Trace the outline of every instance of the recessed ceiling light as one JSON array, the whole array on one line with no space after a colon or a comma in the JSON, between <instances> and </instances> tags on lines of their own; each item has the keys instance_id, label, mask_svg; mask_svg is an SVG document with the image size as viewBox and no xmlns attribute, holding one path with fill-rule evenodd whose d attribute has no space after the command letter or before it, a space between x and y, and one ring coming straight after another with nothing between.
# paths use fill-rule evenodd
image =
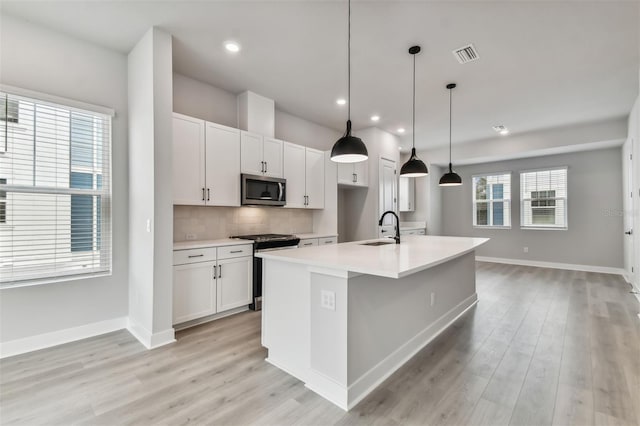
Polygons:
<instances>
[{"instance_id":1,"label":"recessed ceiling light","mask_svg":"<svg viewBox=\"0 0 640 426\"><path fill-rule=\"evenodd\" d=\"M346 99L340 98L336 100L336 104L341 105L345 105L347 103Z\"/></svg>"},{"instance_id":2,"label":"recessed ceiling light","mask_svg":"<svg viewBox=\"0 0 640 426\"><path fill-rule=\"evenodd\" d=\"M509 133L509 129L502 125L495 125L497 126L492 126L493 130L502 135L508 135Z\"/></svg>"},{"instance_id":3,"label":"recessed ceiling light","mask_svg":"<svg viewBox=\"0 0 640 426\"><path fill-rule=\"evenodd\" d=\"M397 131L399 133L404 133L405 131L405 129L403 128L398 128Z\"/></svg>"},{"instance_id":4,"label":"recessed ceiling light","mask_svg":"<svg viewBox=\"0 0 640 426\"><path fill-rule=\"evenodd\" d=\"M239 52L241 48L239 44L237 42L231 41L225 41L224 46L226 50L230 52L235 53Z\"/></svg>"},{"instance_id":5,"label":"recessed ceiling light","mask_svg":"<svg viewBox=\"0 0 640 426\"><path fill-rule=\"evenodd\" d=\"M403 148L400 146L398 147L399 151L402 151Z\"/></svg>"},{"instance_id":6,"label":"recessed ceiling light","mask_svg":"<svg viewBox=\"0 0 640 426\"><path fill-rule=\"evenodd\" d=\"M373 117L372 115L370 119L372 119L370 120L376 122L380 120L380 116L376 115L373 115Z\"/></svg>"}]
</instances>

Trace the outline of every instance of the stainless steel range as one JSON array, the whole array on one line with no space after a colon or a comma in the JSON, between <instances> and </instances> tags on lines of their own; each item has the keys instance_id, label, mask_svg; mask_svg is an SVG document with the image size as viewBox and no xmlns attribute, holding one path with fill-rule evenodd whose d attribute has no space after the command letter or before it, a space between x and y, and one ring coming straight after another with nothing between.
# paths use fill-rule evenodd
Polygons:
<instances>
[{"instance_id":1,"label":"stainless steel range","mask_svg":"<svg viewBox=\"0 0 640 426\"><path fill-rule=\"evenodd\" d=\"M254 241L254 253L275 250L291 249L297 247L300 239L294 235L280 234L256 234L254 235L245 235L233 236L230 238L239 238ZM254 303L248 306L251 310L261 310L262 302L262 259L254 256L253 265L253 297Z\"/></svg>"}]
</instances>

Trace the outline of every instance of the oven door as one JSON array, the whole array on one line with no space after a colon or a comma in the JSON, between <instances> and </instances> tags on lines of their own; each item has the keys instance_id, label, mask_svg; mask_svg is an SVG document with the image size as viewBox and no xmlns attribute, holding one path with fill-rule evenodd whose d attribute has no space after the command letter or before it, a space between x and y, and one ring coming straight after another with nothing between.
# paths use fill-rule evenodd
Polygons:
<instances>
[{"instance_id":1,"label":"oven door","mask_svg":"<svg viewBox=\"0 0 640 426\"><path fill-rule=\"evenodd\" d=\"M253 175L241 174L241 201L242 205L255 205L284 206L286 203L286 180L284 179Z\"/></svg>"}]
</instances>

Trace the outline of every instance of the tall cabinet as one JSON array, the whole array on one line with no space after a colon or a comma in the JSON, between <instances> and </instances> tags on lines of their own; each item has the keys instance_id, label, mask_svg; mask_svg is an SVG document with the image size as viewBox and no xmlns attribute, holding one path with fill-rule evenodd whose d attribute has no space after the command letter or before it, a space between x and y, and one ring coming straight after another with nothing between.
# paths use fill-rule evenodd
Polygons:
<instances>
[{"instance_id":1,"label":"tall cabinet","mask_svg":"<svg viewBox=\"0 0 640 426\"><path fill-rule=\"evenodd\" d=\"M173 194L174 204L188 205L240 206L240 130L174 113L173 124Z\"/></svg>"}]
</instances>

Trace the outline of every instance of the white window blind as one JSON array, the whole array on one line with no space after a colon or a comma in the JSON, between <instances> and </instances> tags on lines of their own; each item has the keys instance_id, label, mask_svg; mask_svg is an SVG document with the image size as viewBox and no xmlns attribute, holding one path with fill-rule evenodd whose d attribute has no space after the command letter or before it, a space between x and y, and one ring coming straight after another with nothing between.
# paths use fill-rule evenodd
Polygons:
<instances>
[{"instance_id":1,"label":"white window blind","mask_svg":"<svg viewBox=\"0 0 640 426\"><path fill-rule=\"evenodd\" d=\"M511 225L511 173L494 174L473 176L473 225L477 227L500 227L509 228Z\"/></svg>"},{"instance_id":2,"label":"white window blind","mask_svg":"<svg viewBox=\"0 0 640 426\"><path fill-rule=\"evenodd\" d=\"M521 172L520 176L521 208L521 227L528 228L567 229L567 167L553 169Z\"/></svg>"},{"instance_id":3,"label":"white window blind","mask_svg":"<svg viewBox=\"0 0 640 426\"><path fill-rule=\"evenodd\" d=\"M38 281L56 281L84 275L103 274L111 271L112 246L111 241L111 116L41 100L0 92L0 144L3 148L0 152L0 284L4 287Z\"/></svg>"}]
</instances>

